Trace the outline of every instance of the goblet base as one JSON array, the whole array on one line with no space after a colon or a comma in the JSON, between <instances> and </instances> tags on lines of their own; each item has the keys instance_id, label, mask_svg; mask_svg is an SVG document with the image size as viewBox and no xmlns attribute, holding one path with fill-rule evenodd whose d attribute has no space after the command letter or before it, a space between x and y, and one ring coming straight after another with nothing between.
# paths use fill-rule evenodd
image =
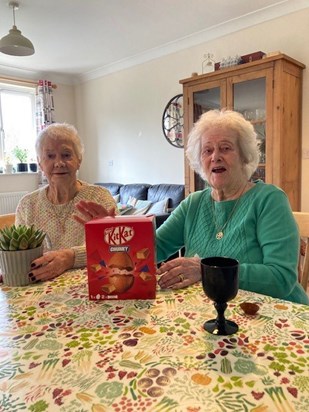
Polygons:
<instances>
[{"instance_id":1,"label":"goblet base","mask_svg":"<svg viewBox=\"0 0 309 412\"><path fill-rule=\"evenodd\" d=\"M217 321L217 319L211 319L213 320L206 321L203 326L206 331L214 335L224 336L231 335L237 332L238 330L238 326L235 322L228 320L226 320L222 323Z\"/></svg>"}]
</instances>

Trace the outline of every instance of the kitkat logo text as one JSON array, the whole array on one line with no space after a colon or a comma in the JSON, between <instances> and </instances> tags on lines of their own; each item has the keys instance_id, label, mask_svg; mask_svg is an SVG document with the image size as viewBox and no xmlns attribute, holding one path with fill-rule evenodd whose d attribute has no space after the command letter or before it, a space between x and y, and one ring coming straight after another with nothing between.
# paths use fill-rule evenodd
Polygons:
<instances>
[{"instance_id":1,"label":"kitkat logo text","mask_svg":"<svg viewBox=\"0 0 309 412\"><path fill-rule=\"evenodd\" d=\"M126 226L116 226L118 227L114 227L106 228L104 231L104 241L109 245L120 245L125 244L131 240L134 236L134 231L132 227Z\"/></svg>"}]
</instances>

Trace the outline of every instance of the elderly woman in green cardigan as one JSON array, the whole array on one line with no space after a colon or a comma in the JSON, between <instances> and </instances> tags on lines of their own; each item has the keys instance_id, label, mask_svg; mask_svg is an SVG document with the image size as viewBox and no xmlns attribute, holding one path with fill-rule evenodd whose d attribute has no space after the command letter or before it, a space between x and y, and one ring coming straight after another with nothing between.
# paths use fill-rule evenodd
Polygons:
<instances>
[{"instance_id":1,"label":"elderly woman in green cardigan","mask_svg":"<svg viewBox=\"0 0 309 412\"><path fill-rule=\"evenodd\" d=\"M201 280L200 259L211 256L228 256L240 261L240 288L274 297L309 305L308 297L297 279L297 267L300 241L298 231L287 196L281 189L273 185L250 180L259 162L259 149L254 128L240 113L228 110L210 110L202 115L190 132L186 152L191 166L206 182L205 189L191 194L180 204L166 221L156 232L157 261L162 263L156 272L160 277L158 282L161 287L175 289L185 287ZM87 219L105 215L108 211L96 205L84 203L77 206ZM186 256L163 262L170 256L184 246Z\"/></svg>"}]
</instances>

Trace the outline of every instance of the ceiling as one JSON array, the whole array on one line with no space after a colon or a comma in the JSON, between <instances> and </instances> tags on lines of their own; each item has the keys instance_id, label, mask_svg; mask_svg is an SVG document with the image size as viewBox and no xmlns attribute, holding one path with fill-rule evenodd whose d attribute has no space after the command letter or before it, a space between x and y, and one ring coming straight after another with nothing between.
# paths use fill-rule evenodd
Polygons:
<instances>
[{"instance_id":1,"label":"ceiling","mask_svg":"<svg viewBox=\"0 0 309 412\"><path fill-rule=\"evenodd\" d=\"M23 57L10 56L0 53L0 73L13 72L23 74L51 73L71 79L83 80L93 78L198 44L254 24L296 11L309 6L309 0L189 0L20 0L20 6L16 13L16 25L23 35L31 40L35 48L35 55ZM6 35L13 24L12 10L8 5L8 0L0 0L0 37Z\"/></svg>"}]
</instances>

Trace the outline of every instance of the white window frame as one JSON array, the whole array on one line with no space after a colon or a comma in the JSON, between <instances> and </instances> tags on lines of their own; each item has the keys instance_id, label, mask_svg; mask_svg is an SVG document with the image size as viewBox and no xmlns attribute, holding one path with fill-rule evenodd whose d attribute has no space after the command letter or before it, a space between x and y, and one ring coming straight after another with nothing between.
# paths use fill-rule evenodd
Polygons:
<instances>
[{"instance_id":1,"label":"white window frame","mask_svg":"<svg viewBox=\"0 0 309 412\"><path fill-rule=\"evenodd\" d=\"M17 84L6 83L0 80L0 92L6 92L27 95L31 97L32 121L33 132L34 140L36 135L36 105L35 101L36 91L36 86L25 86ZM1 101L0 97L0 167L3 167L5 163L5 132L3 124L2 112ZM29 153L34 152L34 141L28 143L32 145L29 147ZM12 159L14 164L16 162ZM18 118L16 121L18 122Z\"/></svg>"}]
</instances>

